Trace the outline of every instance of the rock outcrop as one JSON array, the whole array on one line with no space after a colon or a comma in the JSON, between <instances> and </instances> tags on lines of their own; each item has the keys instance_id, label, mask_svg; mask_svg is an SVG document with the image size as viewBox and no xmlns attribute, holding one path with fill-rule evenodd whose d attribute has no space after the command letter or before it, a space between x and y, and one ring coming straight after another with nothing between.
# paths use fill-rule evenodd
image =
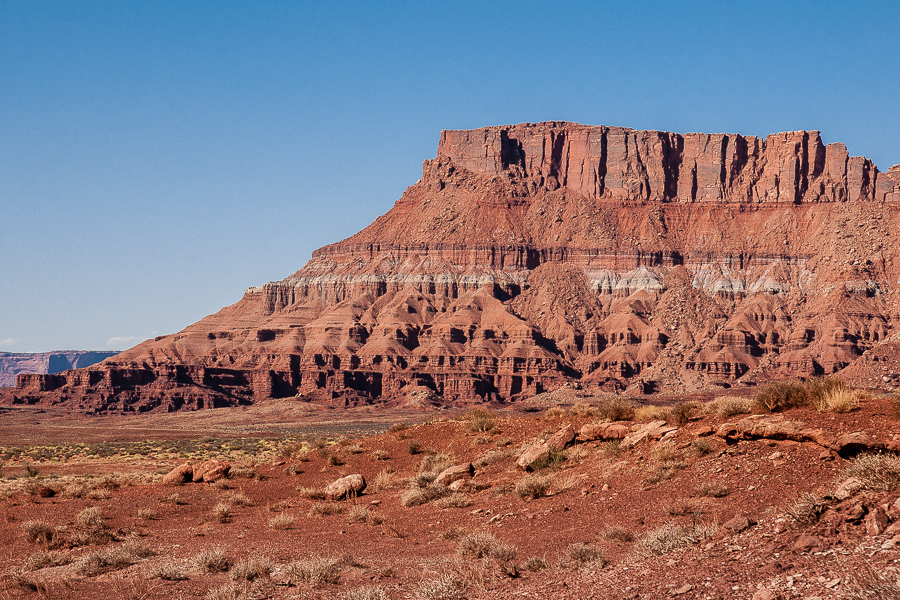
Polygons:
<instances>
[{"instance_id":1,"label":"rock outcrop","mask_svg":"<svg viewBox=\"0 0 900 600\"><path fill-rule=\"evenodd\" d=\"M883 173L868 159L850 156L843 144L825 144L816 131L783 132L763 138L726 134L683 134L550 122L442 133L436 158L424 162L423 175L385 215L351 238L316 251L308 264L287 279L248 289L242 299L178 333L149 340L93 368L56 375L21 376L8 402L75 404L88 411L169 410L243 404L271 397L291 397L340 406L393 400L413 389L429 390L447 404L512 401L580 379L582 385L646 393L738 385L776 376L805 376L843 371L856 384L895 386L900 375L898 319L900 164Z\"/></svg>"},{"instance_id":2,"label":"rock outcrop","mask_svg":"<svg viewBox=\"0 0 900 600\"><path fill-rule=\"evenodd\" d=\"M24 373L54 374L73 369L85 368L117 354L117 352L97 351L60 351L58 352L32 353L12 353L0 352L0 387L12 386L16 384L17 375Z\"/></svg>"}]
</instances>

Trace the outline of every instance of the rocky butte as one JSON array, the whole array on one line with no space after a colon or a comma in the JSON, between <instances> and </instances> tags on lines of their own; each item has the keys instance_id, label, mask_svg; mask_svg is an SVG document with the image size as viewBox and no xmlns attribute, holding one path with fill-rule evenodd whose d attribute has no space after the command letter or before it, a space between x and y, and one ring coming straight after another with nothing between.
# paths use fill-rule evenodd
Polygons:
<instances>
[{"instance_id":1,"label":"rocky butte","mask_svg":"<svg viewBox=\"0 0 900 600\"><path fill-rule=\"evenodd\" d=\"M883 173L867 158L851 157L842 143L824 144L818 131L794 131L758 137L727 134L682 134L555 122L442 132L436 158L424 162L423 175L385 214L355 236L317 250L308 264L287 279L248 289L241 300L175 334L147 341L96 366L55 375L21 375L5 401L19 403L65 403L90 411L148 411L244 404L272 397L293 397L336 405L429 399L449 404L511 401L570 383L638 393L686 392L751 383L774 377L838 373L857 385L893 387L899 378L900 164Z\"/></svg>"}]
</instances>

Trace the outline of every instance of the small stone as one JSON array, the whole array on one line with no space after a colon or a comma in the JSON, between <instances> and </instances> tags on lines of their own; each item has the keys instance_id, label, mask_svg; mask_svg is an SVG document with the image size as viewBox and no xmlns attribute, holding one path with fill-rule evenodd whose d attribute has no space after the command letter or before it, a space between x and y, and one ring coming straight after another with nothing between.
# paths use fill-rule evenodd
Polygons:
<instances>
[{"instance_id":1,"label":"small stone","mask_svg":"<svg viewBox=\"0 0 900 600\"><path fill-rule=\"evenodd\" d=\"M783 595L779 592L764 588L759 590L752 595L752 600L779 600L783 599Z\"/></svg>"},{"instance_id":2,"label":"small stone","mask_svg":"<svg viewBox=\"0 0 900 600\"><path fill-rule=\"evenodd\" d=\"M770 460L778 460L782 458L783 457L783 453L779 451L776 451L769 455L768 458Z\"/></svg>"},{"instance_id":3,"label":"small stone","mask_svg":"<svg viewBox=\"0 0 900 600\"><path fill-rule=\"evenodd\" d=\"M813 535L803 534L798 537L793 546L794 550L800 552L812 550L820 547L823 545L820 537Z\"/></svg>"},{"instance_id":4,"label":"small stone","mask_svg":"<svg viewBox=\"0 0 900 600\"><path fill-rule=\"evenodd\" d=\"M688 593L693 589L693 585L690 584L686 584L672 591L672 595L676 596Z\"/></svg>"},{"instance_id":5,"label":"small stone","mask_svg":"<svg viewBox=\"0 0 900 600\"><path fill-rule=\"evenodd\" d=\"M741 515L736 515L724 524L723 527L732 531L739 532L743 531L750 527L750 522L745 516Z\"/></svg>"},{"instance_id":6,"label":"small stone","mask_svg":"<svg viewBox=\"0 0 900 600\"><path fill-rule=\"evenodd\" d=\"M864 523L866 530L869 535L881 535L886 529L888 525L888 518L882 507L877 507L869 512L869 514L864 518Z\"/></svg>"}]
</instances>

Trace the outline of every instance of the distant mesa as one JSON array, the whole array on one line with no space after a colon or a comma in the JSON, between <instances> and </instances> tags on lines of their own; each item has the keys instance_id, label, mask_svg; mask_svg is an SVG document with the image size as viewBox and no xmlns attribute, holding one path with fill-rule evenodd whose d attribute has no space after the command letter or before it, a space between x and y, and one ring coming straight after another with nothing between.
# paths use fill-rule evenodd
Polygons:
<instances>
[{"instance_id":1,"label":"distant mesa","mask_svg":"<svg viewBox=\"0 0 900 600\"><path fill-rule=\"evenodd\" d=\"M93 351L60 351L56 352L34 353L12 353L0 352L0 387L15 386L17 374L24 373L55 374L68 370L88 367L117 354L116 352Z\"/></svg>"},{"instance_id":2,"label":"distant mesa","mask_svg":"<svg viewBox=\"0 0 900 600\"><path fill-rule=\"evenodd\" d=\"M20 375L7 403L66 404L89 412L171 410L240 405L283 396L338 407L369 403L424 401L455 405L514 401L565 385L640 393L716 390L777 377L838 373L860 386L894 388L900 378L900 282L900 168L882 172L867 158L850 156L842 143L825 144L817 131L784 132L761 138L731 134L681 134L554 122L442 132L436 158L424 162L422 179L407 189L391 210L354 236L316 251L307 265L286 279L248 289L240 301L175 334L154 338L95 366L54 375Z\"/></svg>"}]
</instances>

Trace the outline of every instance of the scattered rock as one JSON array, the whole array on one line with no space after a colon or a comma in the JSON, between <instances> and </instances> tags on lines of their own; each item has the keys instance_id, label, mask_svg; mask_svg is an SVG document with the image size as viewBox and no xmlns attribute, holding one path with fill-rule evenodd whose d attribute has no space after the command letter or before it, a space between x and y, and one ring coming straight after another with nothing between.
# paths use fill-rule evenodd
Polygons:
<instances>
[{"instance_id":1,"label":"scattered rock","mask_svg":"<svg viewBox=\"0 0 900 600\"><path fill-rule=\"evenodd\" d=\"M471 478L474 474L474 466L470 463L452 465L440 473L435 480L435 483L446 486L460 480Z\"/></svg>"},{"instance_id":2,"label":"scattered rock","mask_svg":"<svg viewBox=\"0 0 900 600\"><path fill-rule=\"evenodd\" d=\"M783 600L784 597L782 593L778 591L767 589L761 589L756 592L752 595L752 600Z\"/></svg>"},{"instance_id":3,"label":"scattered rock","mask_svg":"<svg viewBox=\"0 0 900 600\"><path fill-rule=\"evenodd\" d=\"M163 477L161 481L162 485L179 485L193 481L193 466L189 463L185 463L176 467Z\"/></svg>"},{"instance_id":4,"label":"scattered rock","mask_svg":"<svg viewBox=\"0 0 900 600\"><path fill-rule=\"evenodd\" d=\"M723 527L726 529L737 532L741 532L750 527L751 523L747 517L740 515L735 515L735 516L725 523L724 523Z\"/></svg>"},{"instance_id":5,"label":"scattered rock","mask_svg":"<svg viewBox=\"0 0 900 600\"><path fill-rule=\"evenodd\" d=\"M192 478L194 482L202 482L211 483L227 477L230 472L231 465L227 463L223 463L219 461L205 461L193 466L193 474Z\"/></svg>"},{"instance_id":6,"label":"scattered rock","mask_svg":"<svg viewBox=\"0 0 900 600\"><path fill-rule=\"evenodd\" d=\"M589 423L584 425L579 432L579 438L585 441L617 439L621 439L627 436L631 431L631 427L627 424L619 422L613 422L611 423Z\"/></svg>"},{"instance_id":7,"label":"scattered rock","mask_svg":"<svg viewBox=\"0 0 900 600\"><path fill-rule=\"evenodd\" d=\"M667 425L665 421L662 420L658 421L654 421L640 427L635 431L623 438L620 448L626 449L633 447L645 440L650 439L658 440L667 434L678 430L677 427Z\"/></svg>"},{"instance_id":8,"label":"scattered rock","mask_svg":"<svg viewBox=\"0 0 900 600\"><path fill-rule=\"evenodd\" d=\"M341 478L329 484L324 490L326 499L331 500L337 500L358 495L362 493L366 488L367 484L364 478L361 474L352 474Z\"/></svg>"},{"instance_id":9,"label":"scattered rock","mask_svg":"<svg viewBox=\"0 0 900 600\"><path fill-rule=\"evenodd\" d=\"M524 450L517 460L517 466L525 470L530 470L534 464L540 461L545 461L549 458L550 452L550 447L546 444L542 442L536 442Z\"/></svg>"},{"instance_id":10,"label":"scattered rock","mask_svg":"<svg viewBox=\"0 0 900 600\"><path fill-rule=\"evenodd\" d=\"M822 540L819 536L806 534L802 534L795 540L793 547L794 550L800 552L807 551L819 548L823 545Z\"/></svg>"},{"instance_id":11,"label":"scattered rock","mask_svg":"<svg viewBox=\"0 0 900 600\"><path fill-rule=\"evenodd\" d=\"M693 585L690 584L686 584L672 591L672 596L676 596L685 594L693 590Z\"/></svg>"},{"instance_id":12,"label":"scattered rock","mask_svg":"<svg viewBox=\"0 0 900 600\"><path fill-rule=\"evenodd\" d=\"M552 451L562 451L575 440L576 433L571 424L567 424L566 426L557 432L547 440L546 444L550 449Z\"/></svg>"},{"instance_id":13,"label":"scattered rock","mask_svg":"<svg viewBox=\"0 0 900 600\"><path fill-rule=\"evenodd\" d=\"M859 479L855 477L851 477L840 483L832 494L835 499L840 500L844 500L852 496L864 486L863 482Z\"/></svg>"},{"instance_id":14,"label":"scattered rock","mask_svg":"<svg viewBox=\"0 0 900 600\"><path fill-rule=\"evenodd\" d=\"M884 510L880 507L876 507L870 511L864 520L864 525L866 530L869 535L881 535L886 529L888 525L888 518Z\"/></svg>"},{"instance_id":15,"label":"scattered rock","mask_svg":"<svg viewBox=\"0 0 900 600\"><path fill-rule=\"evenodd\" d=\"M861 452L876 450L884 446L876 442L865 432L854 432L843 435L831 444L831 448L839 454L843 458L849 458Z\"/></svg>"}]
</instances>

